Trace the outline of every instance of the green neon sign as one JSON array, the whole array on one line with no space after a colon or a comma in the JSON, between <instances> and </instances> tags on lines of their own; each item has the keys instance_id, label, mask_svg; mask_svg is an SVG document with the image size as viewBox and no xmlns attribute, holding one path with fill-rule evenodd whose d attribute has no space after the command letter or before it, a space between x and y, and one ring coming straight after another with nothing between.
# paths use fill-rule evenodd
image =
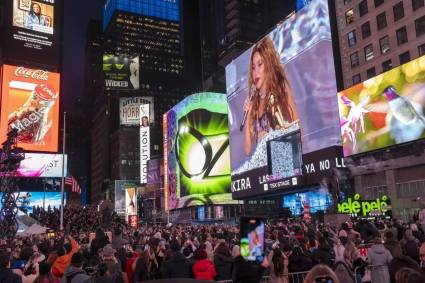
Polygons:
<instances>
[{"instance_id":1,"label":"green neon sign","mask_svg":"<svg viewBox=\"0 0 425 283\"><path fill-rule=\"evenodd\" d=\"M373 200L361 200L360 194L356 193L353 198L349 198L345 201L338 204L338 213L345 214L356 215L354 216L360 215L366 218L372 212L378 212L381 214L385 214L389 209L389 198L385 195L379 199Z\"/></svg>"}]
</instances>

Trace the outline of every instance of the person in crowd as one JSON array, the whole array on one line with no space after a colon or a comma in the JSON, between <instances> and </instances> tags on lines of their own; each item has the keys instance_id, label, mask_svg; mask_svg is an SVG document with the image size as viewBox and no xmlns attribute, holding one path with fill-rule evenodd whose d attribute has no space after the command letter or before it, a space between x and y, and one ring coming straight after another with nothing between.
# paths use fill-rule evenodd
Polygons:
<instances>
[{"instance_id":1,"label":"person in crowd","mask_svg":"<svg viewBox=\"0 0 425 283\"><path fill-rule=\"evenodd\" d=\"M335 255L334 250L331 246L326 238L322 236L322 237L319 238L319 247L313 254L313 261L317 264L325 264L329 266L329 267L333 267L333 266L335 262Z\"/></svg>"},{"instance_id":2,"label":"person in crowd","mask_svg":"<svg viewBox=\"0 0 425 283\"><path fill-rule=\"evenodd\" d=\"M269 273L271 278L270 282L275 283L288 283L288 259L284 253L280 250L278 245L275 245L272 250L268 255L268 259L270 263Z\"/></svg>"},{"instance_id":3,"label":"person in crowd","mask_svg":"<svg viewBox=\"0 0 425 283\"><path fill-rule=\"evenodd\" d=\"M232 277L232 281L235 283L256 283L260 282L262 277L266 271L270 264L266 256L261 264L253 263L247 261L240 255L235 258L234 263L234 267Z\"/></svg>"},{"instance_id":4,"label":"person in crowd","mask_svg":"<svg viewBox=\"0 0 425 283\"><path fill-rule=\"evenodd\" d=\"M11 260L10 254L6 251L0 251L0 283L22 283L22 278L18 275L13 273L11 269L10 268L10 258Z\"/></svg>"},{"instance_id":5,"label":"person in crowd","mask_svg":"<svg viewBox=\"0 0 425 283\"><path fill-rule=\"evenodd\" d=\"M407 229L404 234L404 236L402 240L401 239L401 244L402 250L404 255L406 255L410 257L416 261L419 262L419 240L413 236L413 233L411 229Z\"/></svg>"},{"instance_id":6,"label":"person in crowd","mask_svg":"<svg viewBox=\"0 0 425 283\"><path fill-rule=\"evenodd\" d=\"M420 266L422 270L424 273L425 275L425 243L422 243L422 244L419 251L420 261Z\"/></svg>"},{"instance_id":7,"label":"person in crowd","mask_svg":"<svg viewBox=\"0 0 425 283\"><path fill-rule=\"evenodd\" d=\"M303 281L303 283L310 283L327 282L340 283L339 279L329 266L322 264L318 264L311 269L306 276Z\"/></svg>"},{"instance_id":8,"label":"person in crowd","mask_svg":"<svg viewBox=\"0 0 425 283\"><path fill-rule=\"evenodd\" d=\"M109 259L105 259L107 260L103 260L99 267L99 276L95 279L95 283L128 283L125 277L121 271L119 270L119 266L116 261Z\"/></svg>"},{"instance_id":9,"label":"person in crowd","mask_svg":"<svg viewBox=\"0 0 425 283\"><path fill-rule=\"evenodd\" d=\"M391 283L395 283L395 275L397 271L405 267L408 268L421 272L421 269L418 263L409 257L407 256L401 255L403 256L396 257L392 259L389 265L390 281Z\"/></svg>"},{"instance_id":10,"label":"person in crowd","mask_svg":"<svg viewBox=\"0 0 425 283\"><path fill-rule=\"evenodd\" d=\"M192 278L192 266L184 256L180 253L181 248L180 244L177 239L173 239L170 243L170 250L172 253L171 258L162 264L162 273L161 271L162 278Z\"/></svg>"},{"instance_id":11,"label":"person in crowd","mask_svg":"<svg viewBox=\"0 0 425 283\"><path fill-rule=\"evenodd\" d=\"M307 254L304 251L301 247L297 245L292 248L290 244L285 244L282 249L284 254L288 259L289 260L288 265L288 269L289 273L294 273L307 271L312 268L314 264L312 258Z\"/></svg>"},{"instance_id":12,"label":"person in crowd","mask_svg":"<svg viewBox=\"0 0 425 283\"><path fill-rule=\"evenodd\" d=\"M334 247L333 246L335 257L335 263L340 262L340 261L343 262L344 260L344 254L345 248L340 239L339 238L335 240Z\"/></svg>"},{"instance_id":13,"label":"person in crowd","mask_svg":"<svg viewBox=\"0 0 425 283\"><path fill-rule=\"evenodd\" d=\"M96 231L95 238L92 240L91 245L91 251L92 255L93 255L97 254L99 250L103 248L108 244L109 244L109 240L107 236L106 236L104 232L101 228L97 228Z\"/></svg>"},{"instance_id":14,"label":"person in crowd","mask_svg":"<svg viewBox=\"0 0 425 283\"><path fill-rule=\"evenodd\" d=\"M399 270L398 270L396 274L395 275L395 282L398 283L421 283L425 282L425 278L424 275L413 269L409 268L403 268Z\"/></svg>"},{"instance_id":15,"label":"person in crowd","mask_svg":"<svg viewBox=\"0 0 425 283\"><path fill-rule=\"evenodd\" d=\"M374 243L368 252L368 262L371 267L371 276L372 282L390 282L390 275L388 270L388 266L392 260L392 256L390 252L386 249L382 242L381 237L376 237Z\"/></svg>"},{"instance_id":16,"label":"person in crowd","mask_svg":"<svg viewBox=\"0 0 425 283\"><path fill-rule=\"evenodd\" d=\"M226 244L225 242L220 242L222 243L218 244L214 252L214 264L216 269L217 275L215 279L215 280L219 281L224 280L229 280L232 278L233 262L234 261L232 257L231 252L229 248Z\"/></svg>"},{"instance_id":17,"label":"person in crowd","mask_svg":"<svg viewBox=\"0 0 425 283\"><path fill-rule=\"evenodd\" d=\"M41 262L43 263L40 263L38 269L39 269L39 273L38 275L33 282L34 283L60 283L60 281L59 279L54 277L51 272L51 265L45 262Z\"/></svg>"},{"instance_id":18,"label":"person in crowd","mask_svg":"<svg viewBox=\"0 0 425 283\"><path fill-rule=\"evenodd\" d=\"M149 280L149 254L147 251L144 251L140 252L133 269L134 270L133 274L129 276L129 282L137 283L138 282Z\"/></svg>"},{"instance_id":19,"label":"person in crowd","mask_svg":"<svg viewBox=\"0 0 425 283\"><path fill-rule=\"evenodd\" d=\"M71 262L71 264L66 270L61 280L61 283L90 283L94 282L93 278L91 276L87 275L85 271L82 268L84 262L84 258L80 252L77 252L72 255Z\"/></svg>"},{"instance_id":20,"label":"person in crowd","mask_svg":"<svg viewBox=\"0 0 425 283\"><path fill-rule=\"evenodd\" d=\"M54 262L53 263L52 268L52 272L56 277L60 278L64 275L65 271L67 268L71 263L71 259L74 254L78 252L79 248L79 246L75 239L71 236L68 236L69 243L66 243L62 245L59 245L56 251L58 256Z\"/></svg>"},{"instance_id":21,"label":"person in crowd","mask_svg":"<svg viewBox=\"0 0 425 283\"><path fill-rule=\"evenodd\" d=\"M402 255L402 251L400 243L394 238L394 235L392 230L387 230L384 235L385 239L385 241L384 245L390 252L393 257L398 257Z\"/></svg>"},{"instance_id":22,"label":"person in crowd","mask_svg":"<svg viewBox=\"0 0 425 283\"><path fill-rule=\"evenodd\" d=\"M117 228L114 230L114 234L112 238L112 243L111 243L113 248L117 250L121 249L122 248L129 243L128 239L124 239L122 233L121 229Z\"/></svg>"},{"instance_id":23,"label":"person in crowd","mask_svg":"<svg viewBox=\"0 0 425 283\"><path fill-rule=\"evenodd\" d=\"M192 267L193 274L195 279L212 281L216 277L217 273L213 262L208 259L208 255L206 251L202 249L198 249L195 253L195 258L196 260Z\"/></svg>"}]
</instances>

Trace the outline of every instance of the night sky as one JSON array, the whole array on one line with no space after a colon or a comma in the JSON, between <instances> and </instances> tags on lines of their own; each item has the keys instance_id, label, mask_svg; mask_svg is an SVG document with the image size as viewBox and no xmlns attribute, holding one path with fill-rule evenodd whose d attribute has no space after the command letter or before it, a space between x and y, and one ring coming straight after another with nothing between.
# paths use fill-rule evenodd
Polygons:
<instances>
[{"instance_id":1,"label":"night sky","mask_svg":"<svg viewBox=\"0 0 425 283\"><path fill-rule=\"evenodd\" d=\"M90 19L101 19L104 0L71 0L67 1L64 1L64 18L63 45L62 88L63 92L64 110L69 111L69 107L76 98L81 97L83 93L84 75L85 46L86 42L86 33L87 25Z\"/></svg>"}]
</instances>

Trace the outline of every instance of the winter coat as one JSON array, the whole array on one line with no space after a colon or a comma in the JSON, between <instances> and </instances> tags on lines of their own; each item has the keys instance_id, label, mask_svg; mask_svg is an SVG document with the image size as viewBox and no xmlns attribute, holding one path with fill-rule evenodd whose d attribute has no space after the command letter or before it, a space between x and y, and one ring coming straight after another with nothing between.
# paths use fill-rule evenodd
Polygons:
<instances>
[{"instance_id":1,"label":"winter coat","mask_svg":"<svg viewBox=\"0 0 425 283\"><path fill-rule=\"evenodd\" d=\"M195 279L206 280L214 280L217 274L214 266L213 262L208 259L203 259L201 260L197 260L192 267L193 274Z\"/></svg>"},{"instance_id":2,"label":"winter coat","mask_svg":"<svg viewBox=\"0 0 425 283\"><path fill-rule=\"evenodd\" d=\"M64 276L65 270L70 266L72 255L79 251L79 246L77 242L71 237L70 236L71 251L68 253L64 255L57 258L54 262L52 266L52 272L58 277L62 277L63 274Z\"/></svg>"},{"instance_id":3,"label":"winter coat","mask_svg":"<svg viewBox=\"0 0 425 283\"><path fill-rule=\"evenodd\" d=\"M393 257L400 256L402 255L402 251L400 243L396 240L390 239L392 240L387 240L384 244L385 248L388 249Z\"/></svg>"},{"instance_id":4,"label":"winter coat","mask_svg":"<svg viewBox=\"0 0 425 283\"><path fill-rule=\"evenodd\" d=\"M383 244L375 244L368 250L368 262L371 266L371 276L372 282L390 282L390 277L388 269L389 264L392 259L391 253L385 248Z\"/></svg>"},{"instance_id":5,"label":"winter coat","mask_svg":"<svg viewBox=\"0 0 425 283\"><path fill-rule=\"evenodd\" d=\"M311 269L314 265L313 261L312 260L309 256L305 255L304 254L300 255L291 254L289 257L288 269L289 273L300 272L307 271Z\"/></svg>"},{"instance_id":6,"label":"winter coat","mask_svg":"<svg viewBox=\"0 0 425 283\"><path fill-rule=\"evenodd\" d=\"M334 249L326 246L323 247L320 247L316 250L314 251L313 256L313 260L318 264L325 264L331 267L334 265L335 259L335 254Z\"/></svg>"},{"instance_id":7,"label":"winter coat","mask_svg":"<svg viewBox=\"0 0 425 283\"><path fill-rule=\"evenodd\" d=\"M79 268L71 266L65 271L64 275L61 280L61 283L93 283L94 279L90 276L85 273L85 271L80 268Z\"/></svg>"},{"instance_id":8,"label":"winter coat","mask_svg":"<svg viewBox=\"0 0 425 283\"><path fill-rule=\"evenodd\" d=\"M232 278L233 262L233 258L220 254L218 254L214 256L214 264L216 269L217 275L215 279L216 280L218 281L223 280L229 280Z\"/></svg>"},{"instance_id":9,"label":"winter coat","mask_svg":"<svg viewBox=\"0 0 425 283\"><path fill-rule=\"evenodd\" d=\"M0 268L0 283L22 283L22 280L20 276L12 272L11 269L7 268Z\"/></svg>"},{"instance_id":10,"label":"winter coat","mask_svg":"<svg viewBox=\"0 0 425 283\"><path fill-rule=\"evenodd\" d=\"M263 275L266 269L261 265L245 261L243 257L239 256L235 258L234 263L234 267L232 277L233 282L236 283L256 283L260 282Z\"/></svg>"},{"instance_id":11,"label":"winter coat","mask_svg":"<svg viewBox=\"0 0 425 283\"><path fill-rule=\"evenodd\" d=\"M192 276L192 267L188 260L180 253L178 252L172 256L172 258L162 263L162 270L161 274L162 278L191 278Z\"/></svg>"}]
</instances>

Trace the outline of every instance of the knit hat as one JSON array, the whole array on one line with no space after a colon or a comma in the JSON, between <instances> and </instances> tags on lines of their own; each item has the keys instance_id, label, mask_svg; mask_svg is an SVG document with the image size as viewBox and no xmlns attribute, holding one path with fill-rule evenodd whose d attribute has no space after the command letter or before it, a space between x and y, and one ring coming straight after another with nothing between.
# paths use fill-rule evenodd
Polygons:
<instances>
[{"instance_id":1,"label":"knit hat","mask_svg":"<svg viewBox=\"0 0 425 283\"><path fill-rule=\"evenodd\" d=\"M111 257L115 255L116 251L115 248L114 250L111 244L107 244L102 250L102 255L105 257Z\"/></svg>"}]
</instances>

